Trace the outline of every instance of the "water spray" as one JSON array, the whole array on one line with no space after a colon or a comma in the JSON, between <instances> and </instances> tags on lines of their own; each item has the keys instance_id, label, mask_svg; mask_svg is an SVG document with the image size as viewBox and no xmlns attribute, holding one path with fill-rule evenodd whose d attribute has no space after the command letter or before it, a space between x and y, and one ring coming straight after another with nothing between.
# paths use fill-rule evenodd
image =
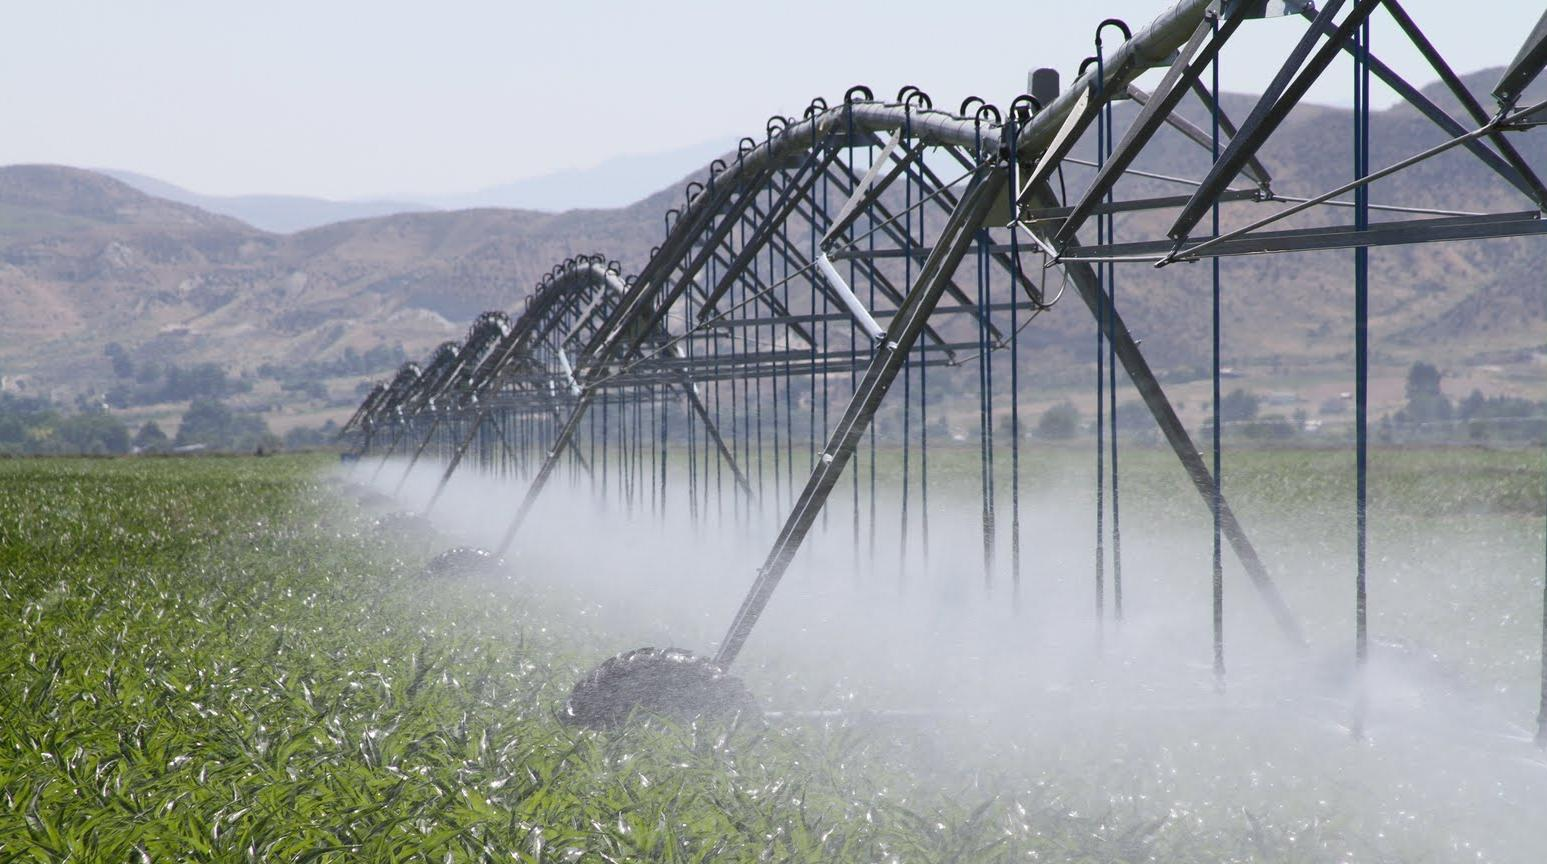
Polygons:
<instances>
[{"instance_id":1,"label":"water spray","mask_svg":"<svg viewBox=\"0 0 1547 864\"><path fill-rule=\"evenodd\" d=\"M1547 234L1547 190L1505 137L1537 129L1542 106L1516 103L1547 61L1547 24L1532 32L1496 90L1499 111L1488 116L1463 89L1456 93L1477 128L1449 115L1352 38L1375 8L1389 5L1406 35L1438 69L1437 53L1393 3L1228 3L1182 0L1110 51L1100 51L1067 88L1017 97L1008 120L990 105L941 111L915 86L881 101L866 87L850 88L840 105L818 100L799 118L771 118L761 138L743 138L733 159L715 162L665 219L665 236L633 278L602 255L577 256L553 268L503 330L482 348L430 359L369 396L348 427L363 456L413 455L434 455L447 465L429 502L433 509L459 465L527 483L492 554L447 553L446 562L506 557L549 483L564 475L630 514L664 511L666 477L686 477L690 511L703 530L746 530L770 508L786 515L713 656L647 647L610 658L577 685L567 711L575 723L607 728L641 711L685 717L741 701L744 692L728 673L812 530L849 536L855 563L875 559L876 468L886 437L901 436L904 466L928 459L925 433L885 398L900 374L906 402L915 380L941 401L977 397L985 592L995 591L999 543L1010 542L1017 574L1022 540L1017 508L1008 541L995 524L995 366L1019 355L1014 336L1054 305L1030 277L1017 231L1033 239L1044 272L1057 267L1094 320L1101 347L1101 436L1111 435L1110 465L1116 467L1118 365L1213 520L1217 546L1229 545L1277 629L1291 646L1306 646L1301 626L1218 484L1218 446L1211 471L1112 300L1116 267L1312 251L1392 245ZM1362 155L1355 181L1324 194L1280 199L1257 154L1316 79L1343 53L1355 54L1365 99L1375 76L1442 128L1449 140L1376 171ZM1528 200L1531 209L1488 214L1382 204L1392 221L1369 223L1368 183L1444 153L1469 154ZM1203 76L1236 32L1259 17L1299 14L1309 26L1243 124L1232 124ZM1155 175L1132 167L1167 126L1208 154L1208 171L1196 181ZM1191 235L1222 204L1272 207L1279 199L1301 202L1238 229ZM822 519L843 472L862 458L869 469L869 506L855 470L850 519ZM1310 212L1341 220L1341 194L1359 198L1355 223L1285 231L1261 230L1285 216ZM1210 613L1214 669L1223 682L1222 565L1215 561ZM797 403L809 413L806 480L796 482L793 414ZM1170 227L1158 232L1125 222L1121 244L1114 232L1117 213L1158 213ZM1366 645L1361 490L1356 639ZM1183 116L1182 101L1196 95L1213 117L1208 134ZM1100 130L1100 159L1094 165L1073 155L1092 128ZM977 263L977 297L958 284L957 268L970 253ZM1130 126L1119 135L1110 103L1130 99L1138 106ZM1144 184L1182 179L1186 195L1143 195ZM1162 72L1153 93L1133 86L1149 69ZM1009 492L1018 503L1021 478L1016 458ZM1016 366L1012 381L1031 380L1032 369ZM1094 223L1095 246L1080 244ZM839 420L825 424L834 400ZM1242 175L1256 186L1232 188Z\"/></svg>"}]
</instances>

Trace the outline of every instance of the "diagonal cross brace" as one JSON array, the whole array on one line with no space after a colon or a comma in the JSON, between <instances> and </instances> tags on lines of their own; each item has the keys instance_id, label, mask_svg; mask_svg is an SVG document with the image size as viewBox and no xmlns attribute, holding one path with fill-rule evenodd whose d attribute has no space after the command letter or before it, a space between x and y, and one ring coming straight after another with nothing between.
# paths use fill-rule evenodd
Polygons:
<instances>
[{"instance_id":1,"label":"diagonal cross brace","mask_svg":"<svg viewBox=\"0 0 1547 864\"><path fill-rule=\"evenodd\" d=\"M1056 249L1070 244L1096 205L1102 201L1188 92L1190 86L1218 55L1220 50L1239 27L1244 17L1238 5L1237 11L1219 26L1209 16L1199 24L1166 73L1152 97L1145 103L1111 156L1103 165L1051 242Z\"/></svg>"},{"instance_id":2,"label":"diagonal cross brace","mask_svg":"<svg viewBox=\"0 0 1547 864\"><path fill-rule=\"evenodd\" d=\"M990 209L997 199L1008 175L1003 171L986 165L975 174L970 188L953 211L930 258L908 292L907 303L893 320L877 353L830 438L822 454L728 630L713 662L723 668L733 663L847 465L884 396L904 365L928 318L945 291L947 281L971 245Z\"/></svg>"},{"instance_id":3,"label":"diagonal cross brace","mask_svg":"<svg viewBox=\"0 0 1547 864\"><path fill-rule=\"evenodd\" d=\"M1088 263L1075 261L1062 264L1083 301L1114 348L1117 356L1188 476L1209 507L1215 499L1212 475L1127 328L1102 288L1094 269ZM1220 496L1219 501L1222 530L1285 637L1298 648L1307 646L1302 631L1228 503ZM1057 203L1051 191L1045 186L1038 190L1042 203L1049 205Z\"/></svg>"},{"instance_id":4,"label":"diagonal cross brace","mask_svg":"<svg viewBox=\"0 0 1547 864\"><path fill-rule=\"evenodd\" d=\"M557 435L538 472L528 486L513 518L494 553L497 558L508 552L518 533L557 466L564 448L575 446L575 436L598 391L594 388L585 390ZM686 395L690 405L705 427L721 455L727 462L738 486L750 502L755 498L749 482L729 450L707 410L693 389L692 383L684 373L677 382Z\"/></svg>"},{"instance_id":5,"label":"diagonal cross brace","mask_svg":"<svg viewBox=\"0 0 1547 864\"><path fill-rule=\"evenodd\" d=\"M1182 242L1213 205L1217 197L1237 175L1249 157L1255 154L1341 50L1345 41L1369 16L1381 0L1358 0L1340 24L1332 28L1330 22L1345 0L1328 0L1302 36L1240 128L1239 134L1232 138L1167 233L1175 241ZM1306 64L1305 59L1321 39L1325 28L1330 28L1331 35Z\"/></svg>"}]
</instances>

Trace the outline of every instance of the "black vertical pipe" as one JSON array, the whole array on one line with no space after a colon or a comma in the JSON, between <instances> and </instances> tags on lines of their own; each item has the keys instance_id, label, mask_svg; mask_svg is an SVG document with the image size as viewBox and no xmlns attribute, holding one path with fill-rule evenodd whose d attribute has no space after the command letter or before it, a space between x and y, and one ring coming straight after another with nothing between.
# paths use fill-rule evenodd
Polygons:
<instances>
[{"instance_id":1,"label":"black vertical pipe","mask_svg":"<svg viewBox=\"0 0 1547 864\"><path fill-rule=\"evenodd\" d=\"M1221 263L1218 255L1211 258L1212 296L1212 492L1211 505L1212 527L1212 612L1213 668L1216 686L1223 686L1225 672L1224 657L1223 611L1222 477L1221 378ZM1211 152L1216 163L1220 153L1219 62L1217 52L1211 64ZM1220 210L1217 200L1212 207L1212 236L1218 236L1220 228ZM1212 20L1213 36L1217 39L1219 23L1216 15Z\"/></svg>"},{"instance_id":2,"label":"black vertical pipe","mask_svg":"<svg viewBox=\"0 0 1547 864\"><path fill-rule=\"evenodd\" d=\"M919 511L921 554L922 563L926 573L929 565L929 489L928 458L927 363L922 363L919 370L919 414L920 418L919 467L919 484L920 500ZM925 229L925 208L920 207L917 217L918 238L921 245L927 246L929 241ZM921 354L921 359L926 359L927 355Z\"/></svg>"},{"instance_id":3,"label":"black vertical pipe","mask_svg":"<svg viewBox=\"0 0 1547 864\"><path fill-rule=\"evenodd\" d=\"M869 565L873 568L876 556L877 524L877 431L873 423L869 429L869 456L868 557ZM867 300L869 310L877 308L876 270L870 267L867 276L869 290ZM866 234L868 250L873 253L875 248L876 220L874 210L869 209L869 229ZM878 154L874 145L870 143L867 147L870 165L885 154Z\"/></svg>"},{"instance_id":4,"label":"black vertical pipe","mask_svg":"<svg viewBox=\"0 0 1547 864\"><path fill-rule=\"evenodd\" d=\"M1018 232L1012 222L1009 234L1013 267L1009 296L1010 302L1011 478L1011 578L1012 608L1018 612L1020 608L1021 588L1020 463L1020 445L1021 439L1019 389L1019 283L1024 277L1021 269ZM1019 159L1010 159L1006 165L1009 177L1007 203L1012 220L1017 218L1017 204ZM1016 153L1017 119L1013 108L1006 119L1004 129L1005 138L1011 153Z\"/></svg>"},{"instance_id":5,"label":"black vertical pipe","mask_svg":"<svg viewBox=\"0 0 1547 864\"><path fill-rule=\"evenodd\" d=\"M1542 616L1541 673L1539 704L1537 723L1536 743L1540 746L1547 747L1547 569L1544 569ZM1547 532L1544 532L1544 538L1547 538ZM1546 556L1543 562L1547 562Z\"/></svg>"},{"instance_id":6,"label":"black vertical pipe","mask_svg":"<svg viewBox=\"0 0 1547 864\"><path fill-rule=\"evenodd\" d=\"M1117 362L1115 341L1107 340L1107 357L1109 412L1111 551L1111 571L1114 621L1121 622L1123 618L1123 588L1121 568L1119 457L1117 400ZM1106 263L1107 306L1107 330L1114 329L1117 299L1114 261ZM1114 140L1111 102L1104 109L1103 162L1110 158ZM1115 214L1109 212L1103 217L1106 221L1105 235L1107 244L1115 243ZM1106 195L1107 203L1114 201L1113 193L1110 188Z\"/></svg>"},{"instance_id":7,"label":"black vertical pipe","mask_svg":"<svg viewBox=\"0 0 1547 864\"><path fill-rule=\"evenodd\" d=\"M1002 189L1004 174L987 165L976 173L953 212L900 309L893 318L868 367L865 378L831 434L823 456L798 499L712 660L723 669L734 661L846 466L850 462L866 427L872 425L873 414L908 357L949 280L973 240L974 229L981 224Z\"/></svg>"},{"instance_id":8,"label":"black vertical pipe","mask_svg":"<svg viewBox=\"0 0 1547 864\"><path fill-rule=\"evenodd\" d=\"M904 365L902 372L903 380L902 421L900 526L898 552L898 576L899 588L905 584L907 579L909 502L912 377L910 366ZM911 174L904 178L904 284L911 285L913 281L913 249L914 245L913 212L914 179ZM904 127L900 145L902 152L907 153L911 144L911 107L904 105Z\"/></svg>"},{"instance_id":9,"label":"black vertical pipe","mask_svg":"<svg viewBox=\"0 0 1547 864\"><path fill-rule=\"evenodd\" d=\"M772 430L771 440L772 446L772 498L773 508L777 512L782 510L780 480L782 467L780 429L780 381L777 371L778 332L780 325L771 322L768 326L768 350L774 358L768 374L771 404ZM771 237L766 244L768 255L768 271L762 284L769 286L769 301L777 299L772 289L776 279L776 245ZM768 206L770 214L774 211L775 201L773 185L768 185ZM760 376L759 381L759 395L761 403L762 389ZM787 184L792 182L788 175L784 175Z\"/></svg>"},{"instance_id":10,"label":"black vertical pipe","mask_svg":"<svg viewBox=\"0 0 1547 864\"><path fill-rule=\"evenodd\" d=\"M1097 622L1103 622L1105 613L1105 563L1104 559L1105 527L1105 465L1105 407L1104 403L1105 363L1104 332L1111 327L1105 283L1106 268L1098 264L1096 268L1097 280L1096 336L1095 489L1095 606ZM1097 122L1097 148L1096 161L1099 169L1104 164L1105 144L1105 123ZM1105 98L1101 91L1105 80L1103 60L1098 29L1097 40L1097 78L1098 98ZM1105 220L1097 218L1097 246L1105 246ZM1104 103L1101 111L1109 110Z\"/></svg>"},{"instance_id":11,"label":"black vertical pipe","mask_svg":"<svg viewBox=\"0 0 1547 864\"><path fill-rule=\"evenodd\" d=\"M852 525L852 561L853 577L858 578L860 571L860 471L856 469L851 475ZM848 175L854 178L854 130L851 105L846 103L845 115L847 129L846 142ZM852 350L858 345L857 327L853 317L849 315L849 344ZM850 364L850 387L851 397L858 392L859 381L856 368ZM857 285L857 260L849 259L849 283L851 287ZM873 215L867 210L867 223L873 231ZM828 427L826 434L831 435L832 428Z\"/></svg>"},{"instance_id":12,"label":"black vertical pipe","mask_svg":"<svg viewBox=\"0 0 1547 864\"><path fill-rule=\"evenodd\" d=\"M1356 537L1355 634L1356 664L1359 676L1354 733L1362 736L1364 717L1364 672L1368 659L1367 594L1367 478L1368 454L1368 248L1362 246L1355 249L1356 468ZM1369 170L1369 83L1368 54L1370 46L1370 27L1367 19L1359 25L1354 62L1355 179L1362 179ZM1355 192L1355 220L1358 231L1368 228L1368 185L1360 185Z\"/></svg>"}]
</instances>

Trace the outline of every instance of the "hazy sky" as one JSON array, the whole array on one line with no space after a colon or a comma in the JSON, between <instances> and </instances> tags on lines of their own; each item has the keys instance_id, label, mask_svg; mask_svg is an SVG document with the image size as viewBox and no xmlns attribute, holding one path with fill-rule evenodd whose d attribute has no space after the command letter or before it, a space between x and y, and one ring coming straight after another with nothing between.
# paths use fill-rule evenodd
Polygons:
<instances>
[{"instance_id":1,"label":"hazy sky","mask_svg":"<svg viewBox=\"0 0 1547 864\"><path fill-rule=\"evenodd\" d=\"M813 95L836 100L851 83L867 83L888 96L907 83L920 85L946 107L974 94L1004 105L1023 87L1028 68L1053 65L1067 79L1090 51L1093 25L1108 14L1123 17L1137 29L1170 5L1168 0L985 0L978 2L791 0L760 3L442 0L434 3L366 0L168 0L157 2L50 0L9 4L0 69L0 101L5 107L0 163L48 162L139 171L209 194L294 193L338 198L431 196L466 192L505 181L591 165L617 154L655 152L761 132L770 113L798 114ZM1405 0L1406 7L1457 69L1464 72L1508 62L1543 9L1537 0ZM1226 90L1260 89L1303 23L1279 20L1251 24L1223 61ZM1433 80L1384 14L1378 12L1373 48L1420 84ZM1347 73L1312 94L1317 102L1348 102Z\"/></svg>"}]
</instances>

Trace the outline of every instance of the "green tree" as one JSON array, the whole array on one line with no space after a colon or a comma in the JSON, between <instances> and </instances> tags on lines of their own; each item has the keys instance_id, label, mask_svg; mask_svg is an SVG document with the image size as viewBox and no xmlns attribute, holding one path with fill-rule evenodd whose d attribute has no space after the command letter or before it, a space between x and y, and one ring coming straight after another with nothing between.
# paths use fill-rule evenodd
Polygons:
<instances>
[{"instance_id":1,"label":"green tree","mask_svg":"<svg viewBox=\"0 0 1547 864\"><path fill-rule=\"evenodd\" d=\"M229 437L232 421L232 413L228 406L213 400L194 400L182 416L174 443L180 447L202 445L212 448L220 448Z\"/></svg>"},{"instance_id":2,"label":"green tree","mask_svg":"<svg viewBox=\"0 0 1547 864\"><path fill-rule=\"evenodd\" d=\"M271 449L277 440L261 417L253 414L237 414L223 403L213 400L194 400L183 416L175 441L177 447L201 445L211 449L235 451L250 451L261 445Z\"/></svg>"},{"instance_id":3,"label":"green tree","mask_svg":"<svg viewBox=\"0 0 1547 864\"><path fill-rule=\"evenodd\" d=\"M1442 375L1435 366L1421 361L1413 363L1408 372L1405 390L1407 402L1406 408L1399 415L1398 420L1415 423L1450 420L1453 414L1452 405L1441 389Z\"/></svg>"},{"instance_id":4,"label":"green tree","mask_svg":"<svg viewBox=\"0 0 1547 864\"><path fill-rule=\"evenodd\" d=\"M119 419L105 412L82 413L65 416L58 424L54 447L60 452L70 452L94 455L112 455L128 453L130 440L127 428Z\"/></svg>"},{"instance_id":5,"label":"green tree","mask_svg":"<svg viewBox=\"0 0 1547 864\"><path fill-rule=\"evenodd\" d=\"M1239 388L1230 392L1221 400L1219 413L1222 423L1241 422L1251 421L1256 418L1260 407L1260 400L1256 395L1246 390Z\"/></svg>"},{"instance_id":6,"label":"green tree","mask_svg":"<svg viewBox=\"0 0 1547 864\"><path fill-rule=\"evenodd\" d=\"M1265 439L1280 440L1294 437L1298 430L1294 423L1280 414L1269 414L1253 420L1245 424L1242 430L1246 437L1253 439Z\"/></svg>"},{"instance_id":7,"label":"green tree","mask_svg":"<svg viewBox=\"0 0 1547 864\"><path fill-rule=\"evenodd\" d=\"M116 342L110 342L104 348L104 354L110 359L115 376L119 378L130 378L134 373L134 364L121 344Z\"/></svg>"},{"instance_id":8,"label":"green tree","mask_svg":"<svg viewBox=\"0 0 1547 864\"><path fill-rule=\"evenodd\" d=\"M1147 404L1141 400L1132 400L1119 403L1117 410L1117 419L1119 430L1129 434L1140 434L1156 432L1157 426Z\"/></svg>"},{"instance_id":9,"label":"green tree","mask_svg":"<svg viewBox=\"0 0 1547 864\"><path fill-rule=\"evenodd\" d=\"M1037 425L1037 434L1041 437L1049 439L1064 439L1071 438L1077 433L1080 417L1078 409L1070 402L1066 400L1050 407L1041 416Z\"/></svg>"},{"instance_id":10,"label":"green tree","mask_svg":"<svg viewBox=\"0 0 1547 864\"><path fill-rule=\"evenodd\" d=\"M153 386L163 374L163 368L154 361L144 361L137 367L135 378L136 382L145 387Z\"/></svg>"},{"instance_id":11,"label":"green tree","mask_svg":"<svg viewBox=\"0 0 1547 864\"><path fill-rule=\"evenodd\" d=\"M146 421L135 434L132 444L142 452L161 452L167 449L170 440L158 424L153 421Z\"/></svg>"}]
</instances>

